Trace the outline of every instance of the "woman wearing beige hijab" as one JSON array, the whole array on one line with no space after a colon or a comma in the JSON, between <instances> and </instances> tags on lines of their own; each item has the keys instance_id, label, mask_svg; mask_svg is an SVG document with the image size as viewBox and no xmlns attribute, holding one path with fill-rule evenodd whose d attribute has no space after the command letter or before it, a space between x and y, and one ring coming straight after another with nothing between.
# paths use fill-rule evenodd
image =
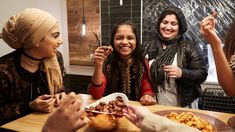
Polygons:
<instances>
[{"instance_id":1,"label":"woman wearing beige hijab","mask_svg":"<svg viewBox=\"0 0 235 132\"><path fill-rule=\"evenodd\" d=\"M0 37L12 48L16 50L0 58L0 124L4 123L16 118L20 117L33 111L46 112L51 112L55 106L59 106L60 102L66 95L63 91L63 80L62 78L65 73L62 56L56 49L63 43L59 36L60 32L58 22L51 14L36 8L29 8L9 18L2 30Z\"/></svg>"}]
</instances>

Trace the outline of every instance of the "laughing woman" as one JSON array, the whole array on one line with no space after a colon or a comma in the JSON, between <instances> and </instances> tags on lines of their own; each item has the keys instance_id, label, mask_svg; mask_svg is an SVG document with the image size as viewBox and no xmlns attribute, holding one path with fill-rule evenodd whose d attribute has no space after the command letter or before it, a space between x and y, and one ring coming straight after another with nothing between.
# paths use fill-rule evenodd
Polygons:
<instances>
[{"instance_id":1,"label":"laughing woman","mask_svg":"<svg viewBox=\"0 0 235 132\"><path fill-rule=\"evenodd\" d=\"M164 8L166 9L160 14L156 24L156 38L154 42L150 46L148 53L149 59L152 63L150 68L153 84L159 104L165 105L185 107L193 108L198 109L198 99L201 95L202 90L200 85L206 80L207 76L207 71L208 67L207 62L207 57L200 48L198 44L193 41L185 36L185 32L187 31L187 24L183 12L178 8L174 6Z\"/></svg>"},{"instance_id":2,"label":"laughing woman","mask_svg":"<svg viewBox=\"0 0 235 132\"><path fill-rule=\"evenodd\" d=\"M136 29L132 22L128 21L122 21L115 26L111 38L111 46L104 46L98 47L95 51L94 55L95 61L95 68L93 76L91 82L90 92L93 97L97 99L97 98L101 98L104 94L106 95L115 92L121 92L127 95L130 100L138 100L141 104L146 105L151 105L157 103L153 96L154 95L150 81L149 70L148 63L141 52L140 47L140 43L138 38Z\"/></svg>"},{"instance_id":3,"label":"laughing woman","mask_svg":"<svg viewBox=\"0 0 235 132\"><path fill-rule=\"evenodd\" d=\"M2 30L1 37L10 47L16 50L0 58L0 122L1 124L20 117L33 111L46 112L51 112L55 106L59 105L62 98L66 96L63 90L63 81L62 77L65 71L63 64L62 55L56 49L63 43L59 37L60 33L58 22L51 14L36 8L29 8L11 17L6 23Z\"/></svg>"}]
</instances>

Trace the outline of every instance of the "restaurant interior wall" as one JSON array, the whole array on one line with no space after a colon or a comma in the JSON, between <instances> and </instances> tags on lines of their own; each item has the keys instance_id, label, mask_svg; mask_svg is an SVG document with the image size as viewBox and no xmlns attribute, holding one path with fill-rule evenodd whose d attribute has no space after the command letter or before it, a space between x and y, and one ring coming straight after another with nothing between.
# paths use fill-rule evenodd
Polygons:
<instances>
[{"instance_id":1,"label":"restaurant interior wall","mask_svg":"<svg viewBox=\"0 0 235 132\"><path fill-rule=\"evenodd\" d=\"M20 0L1 0L2 4L0 4L0 15L1 17L0 22L0 26L1 30L2 28L7 20L8 20L10 16L19 12L26 8L37 8L42 9L49 12L59 20L59 24L61 31L61 38L63 39L63 43L59 48L59 50L63 55L65 66L69 66L68 51L67 23L67 17L66 4L66 0ZM1 44L0 52L0 56L2 56L14 50L8 46L1 38L0 40L0 46Z\"/></svg>"},{"instance_id":2,"label":"restaurant interior wall","mask_svg":"<svg viewBox=\"0 0 235 132\"><path fill-rule=\"evenodd\" d=\"M101 0L101 24L102 44L105 45L109 44L112 30L116 23L117 23L122 20L131 20L135 25L136 26L140 37L141 25L141 1L143 0L123 0L123 5L120 5L119 2L121 1L117 0Z\"/></svg>"},{"instance_id":3,"label":"restaurant interior wall","mask_svg":"<svg viewBox=\"0 0 235 132\"><path fill-rule=\"evenodd\" d=\"M69 61L70 65L87 66L91 66L93 65L93 61L92 56L95 49L99 46L100 36L100 7L99 0L66 0L67 2L67 12L68 30L69 50ZM86 35L82 35L81 32L81 28L80 28L82 24L83 12L86 19Z\"/></svg>"}]
</instances>

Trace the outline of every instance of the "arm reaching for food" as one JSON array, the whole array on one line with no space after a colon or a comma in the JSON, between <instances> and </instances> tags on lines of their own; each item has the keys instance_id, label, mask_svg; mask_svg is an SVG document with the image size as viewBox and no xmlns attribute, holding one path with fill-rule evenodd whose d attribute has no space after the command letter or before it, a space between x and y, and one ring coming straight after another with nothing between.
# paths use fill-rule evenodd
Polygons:
<instances>
[{"instance_id":1,"label":"arm reaching for food","mask_svg":"<svg viewBox=\"0 0 235 132\"><path fill-rule=\"evenodd\" d=\"M183 132L199 132L199 130L182 124L177 123L168 119L164 117L159 116L152 113L147 109L142 107L128 106L128 108L124 110L123 111L124 116L138 127L142 130L140 131L157 132L174 132L178 131Z\"/></svg>"},{"instance_id":2,"label":"arm reaching for food","mask_svg":"<svg viewBox=\"0 0 235 132\"><path fill-rule=\"evenodd\" d=\"M86 125L87 122L83 116L83 112L81 109L80 111L81 103L75 96L75 93L70 93L68 96L63 99L61 103L52 115L49 116L46 122L43 127L42 132L50 132L54 131L58 132L75 131L82 127Z\"/></svg>"},{"instance_id":3,"label":"arm reaching for food","mask_svg":"<svg viewBox=\"0 0 235 132\"><path fill-rule=\"evenodd\" d=\"M214 13L204 18L200 23L200 31L201 33L205 38L211 46L215 62L218 80L219 83L224 90L227 95L231 96L235 96L235 70L235 59L234 55L235 51L234 48L235 42L234 44L235 39L234 35L235 21L232 23L230 28L227 33L227 35L225 38L224 44L224 48L223 50L222 43L222 42L218 35L217 35L215 27L216 21L215 16L216 18L217 13Z\"/></svg>"}]
</instances>

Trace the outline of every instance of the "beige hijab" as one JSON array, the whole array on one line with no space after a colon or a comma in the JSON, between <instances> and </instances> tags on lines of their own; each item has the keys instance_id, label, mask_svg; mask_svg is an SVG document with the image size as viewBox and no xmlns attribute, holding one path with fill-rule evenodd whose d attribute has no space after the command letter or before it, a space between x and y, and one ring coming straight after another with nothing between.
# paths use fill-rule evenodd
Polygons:
<instances>
[{"instance_id":1,"label":"beige hijab","mask_svg":"<svg viewBox=\"0 0 235 132\"><path fill-rule=\"evenodd\" d=\"M38 42L42 40L52 27L57 23L57 19L47 12L44 11L39 9L33 8L28 8L18 14L11 17L9 19L6 23L2 30L2 34L1 32L0 37L1 38L11 47L15 49L24 48L30 48L35 47ZM43 60L44 66L43 68L46 73L49 89L51 94L53 94L61 90L62 88L62 77L60 67L57 60L56 56L55 56L51 58L44 58Z\"/></svg>"}]
</instances>

